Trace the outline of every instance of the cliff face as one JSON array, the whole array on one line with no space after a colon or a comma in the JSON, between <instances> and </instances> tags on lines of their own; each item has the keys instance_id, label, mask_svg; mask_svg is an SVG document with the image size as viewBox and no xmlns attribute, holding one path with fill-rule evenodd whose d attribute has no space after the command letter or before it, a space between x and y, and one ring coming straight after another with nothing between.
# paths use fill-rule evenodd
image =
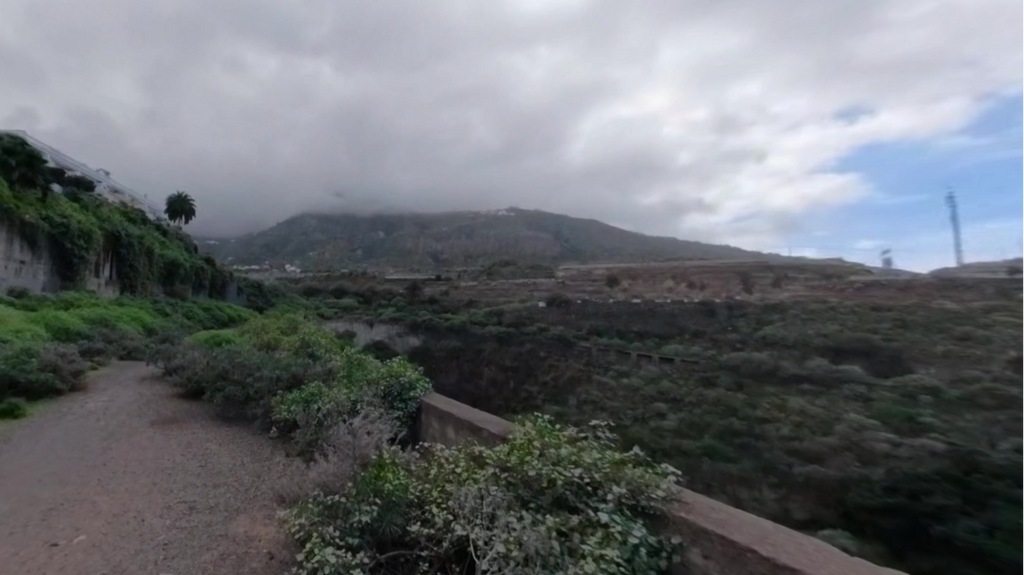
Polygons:
<instances>
[{"instance_id":1,"label":"cliff face","mask_svg":"<svg viewBox=\"0 0 1024 575\"><path fill-rule=\"evenodd\" d=\"M670 259L761 259L766 255L737 248L634 233L596 221L532 210L509 209L484 212L455 212L436 214L404 214L361 216L346 214L304 214L286 220L267 230L233 239L204 242L204 248L226 263L238 265L291 264L308 269L334 269L360 265L403 268L429 268L479 265L501 259L543 264L656 261Z\"/></svg>"},{"instance_id":2,"label":"cliff face","mask_svg":"<svg viewBox=\"0 0 1024 575\"><path fill-rule=\"evenodd\" d=\"M56 292L62 288L62 282L49 247L44 244L32 246L11 226L0 220L0 292L6 292L7 288L16 287L23 288L36 292ZM121 293L113 265L113 255L108 251L99 254L89 275L85 278L83 287L104 295L116 295Z\"/></svg>"}]
</instances>

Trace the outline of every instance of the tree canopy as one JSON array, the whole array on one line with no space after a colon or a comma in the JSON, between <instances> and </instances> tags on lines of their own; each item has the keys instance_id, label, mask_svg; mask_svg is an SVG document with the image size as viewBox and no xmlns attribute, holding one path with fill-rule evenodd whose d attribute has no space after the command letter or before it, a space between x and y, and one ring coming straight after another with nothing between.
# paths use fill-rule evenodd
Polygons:
<instances>
[{"instance_id":1,"label":"tree canopy","mask_svg":"<svg viewBox=\"0 0 1024 575\"><path fill-rule=\"evenodd\" d=\"M193 220L196 215L195 203L192 197L184 191L178 191L167 196L164 213L170 221L177 224L187 224Z\"/></svg>"},{"instance_id":2,"label":"tree canopy","mask_svg":"<svg viewBox=\"0 0 1024 575\"><path fill-rule=\"evenodd\" d=\"M12 188L23 190L40 190L45 196L49 190L46 172L46 160L42 154L22 138L14 134L0 134L0 176L9 183Z\"/></svg>"}]
</instances>

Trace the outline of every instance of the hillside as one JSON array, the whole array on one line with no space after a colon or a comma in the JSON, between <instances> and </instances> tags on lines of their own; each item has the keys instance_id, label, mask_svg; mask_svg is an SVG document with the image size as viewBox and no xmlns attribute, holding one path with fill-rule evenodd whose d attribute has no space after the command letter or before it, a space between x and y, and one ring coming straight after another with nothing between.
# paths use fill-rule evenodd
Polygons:
<instances>
[{"instance_id":1,"label":"hillside","mask_svg":"<svg viewBox=\"0 0 1024 575\"><path fill-rule=\"evenodd\" d=\"M220 260L232 265L291 264L306 269L332 269L361 265L381 267L419 268L473 266L501 259L512 259L525 263L559 264L563 263L636 262L675 259L762 259L772 256L731 247L634 233L598 221L539 211L511 208L484 212L453 212L433 214L399 214L363 216L347 214L303 214L288 219L266 230L229 240L206 240L202 245Z\"/></svg>"},{"instance_id":2,"label":"hillside","mask_svg":"<svg viewBox=\"0 0 1024 575\"><path fill-rule=\"evenodd\" d=\"M1021 275L1022 258L992 261L970 262L958 267L945 267L930 271L929 275L937 277L1012 277Z\"/></svg>"}]
</instances>

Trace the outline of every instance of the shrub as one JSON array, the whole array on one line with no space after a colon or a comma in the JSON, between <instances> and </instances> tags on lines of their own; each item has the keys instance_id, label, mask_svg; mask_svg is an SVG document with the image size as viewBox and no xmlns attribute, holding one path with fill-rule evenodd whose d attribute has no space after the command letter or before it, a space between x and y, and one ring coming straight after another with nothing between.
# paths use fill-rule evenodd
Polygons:
<instances>
[{"instance_id":1,"label":"shrub","mask_svg":"<svg viewBox=\"0 0 1024 575\"><path fill-rule=\"evenodd\" d=\"M31 314L30 321L35 324L41 326L53 340L60 342L76 342L90 337L90 329L82 320L64 311L50 310L44 310Z\"/></svg>"},{"instance_id":2,"label":"shrub","mask_svg":"<svg viewBox=\"0 0 1024 575\"><path fill-rule=\"evenodd\" d=\"M159 337L147 339L138 334L127 332L119 332L107 329L97 329L94 333L94 341L103 344L108 350L108 356L114 358L122 360L140 361L145 359L147 347L153 342L163 339L177 340L180 335L172 331L163 334Z\"/></svg>"},{"instance_id":3,"label":"shrub","mask_svg":"<svg viewBox=\"0 0 1024 575\"><path fill-rule=\"evenodd\" d=\"M18 398L8 398L4 399L0 399L0 420L5 419L19 419L28 415L28 408L27 403L24 399Z\"/></svg>"},{"instance_id":4,"label":"shrub","mask_svg":"<svg viewBox=\"0 0 1024 575\"><path fill-rule=\"evenodd\" d=\"M113 353L110 345L102 341L88 340L78 342L77 349L79 356L88 361L99 363L105 363L107 359L113 357Z\"/></svg>"},{"instance_id":5,"label":"shrub","mask_svg":"<svg viewBox=\"0 0 1024 575\"><path fill-rule=\"evenodd\" d=\"M659 354L670 356L679 357L686 355L686 348L679 344L669 344L661 347L658 351Z\"/></svg>"},{"instance_id":6,"label":"shrub","mask_svg":"<svg viewBox=\"0 0 1024 575\"><path fill-rule=\"evenodd\" d=\"M573 302L570 297L563 293L556 292L547 296L545 300L546 306L552 308L559 308L563 309L571 306Z\"/></svg>"},{"instance_id":7,"label":"shrub","mask_svg":"<svg viewBox=\"0 0 1024 575\"><path fill-rule=\"evenodd\" d=\"M383 409L402 427L411 422L421 396L431 388L420 369L400 357L383 362L341 341L328 331L294 314L267 314L231 332L202 332L191 337L189 342L160 346L151 355L151 361L188 394L215 402L225 414L238 415L273 424L281 431L292 435L301 450L309 454L316 451L325 433L341 420L367 408Z\"/></svg>"},{"instance_id":8,"label":"shrub","mask_svg":"<svg viewBox=\"0 0 1024 575\"><path fill-rule=\"evenodd\" d=\"M606 287L610 289L614 289L620 285L621 285L621 279L617 275L613 274L608 274L605 279L605 283Z\"/></svg>"},{"instance_id":9,"label":"shrub","mask_svg":"<svg viewBox=\"0 0 1024 575\"><path fill-rule=\"evenodd\" d=\"M393 440L400 435L401 430L390 415L381 410L367 409L353 416L343 417L323 433L321 449L309 466L308 475L299 487L303 496L309 496L316 492L328 494L336 494L341 492L356 479L359 473L369 465L378 454L387 449Z\"/></svg>"},{"instance_id":10,"label":"shrub","mask_svg":"<svg viewBox=\"0 0 1024 575\"><path fill-rule=\"evenodd\" d=\"M937 397L945 397L950 393L950 389L941 382L931 377L920 374L913 374L890 379L887 383L895 388L896 393L905 398L915 398L922 395Z\"/></svg>"},{"instance_id":11,"label":"shrub","mask_svg":"<svg viewBox=\"0 0 1024 575\"><path fill-rule=\"evenodd\" d=\"M505 443L492 448L469 444L456 448L428 446L419 458L404 458L395 450L382 450L363 473L340 495L317 495L287 513L287 526L301 547L299 573L463 572L494 573L667 573L674 558L674 544L655 534L650 524L672 502L677 472L668 466L654 464L637 450L624 453L616 450L616 440L603 424L582 430L558 426L548 418L537 417L520 422Z\"/></svg>"},{"instance_id":12,"label":"shrub","mask_svg":"<svg viewBox=\"0 0 1024 575\"><path fill-rule=\"evenodd\" d=\"M31 314L23 311L0 305L0 344L7 343L45 342L50 338L44 327L29 322Z\"/></svg>"},{"instance_id":13,"label":"shrub","mask_svg":"<svg viewBox=\"0 0 1024 575\"><path fill-rule=\"evenodd\" d=\"M326 431L338 423L353 411L353 405L350 397L342 389L316 381L277 396L272 399L272 417L274 421L294 430L291 435L301 451L314 451L320 444Z\"/></svg>"},{"instance_id":14,"label":"shrub","mask_svg":"<svg viewBox=\"0 0 1024 575\"><path fill-rule=\"evenodd\" d=\"M815 358L806 362L797 372L797 376L812 383L828 386L842 387L847 384L874 384L878 382L856 365L835 365L822 358Z\"/></svg>"},{"instance_id":15,"label":"shrub","mask_svg":"<svg viewBox=\"0 0 1024 575\"><path fill-rule=\"evenodd\" d=\"M60 394L75 389L80 389L83 384L83 378L88 366L78 354L75 346L62 344L40 344L24 343L0 348L0 397L15 395L31 399L37 399Z\"/></svg>"},{"instance_id":16,"label":"shrub","mask_svg":"<svg viewBox=\"0 0 1024 575\"><path fill-rule=\"evenodd\" d=\"M230 329L222 329L220 330L210 330L198 332L188 337L187 341L200 347L211 349L216 349L240 344L242 340L241 336L234 330Z\"/></svg>"},{"instance_id":17,"label":"shrub","mask_svg":"<svg viewBox=\"0 0 1024 575\"><path fill-rule=\"evenodd\" d=\"M725 369L743 376L752 377L766 377L776 375L779 371L779 363L778 359L766 353L754 352L735 352L726 355L721 358L721 365Z\"/></svg>"},{"instance_id":18,"label":"shrub","mask_svg":"<svg viewBox=\"0 0 1024 575\"><path fill-rule=\"evenodd\" d=\"M913 370L902 348L886 343L876 336L868 334L838 332L826 337L820 347L822 356L834 363L849 363L859 365L869 374L875 377L888 378L911 374Z\"/></svg>"},{"instance_id":19,"label":"shrub","mask_svg":"<svg viewBox=\"0 0 1024 575\"><path fill-rule=\"evenodd\" d=\"M88 363L79 355L77 346L68 344L50 344L43 347L40 352L37 367L41 372L53 374L61 383L62 388L69 391L78 391L85 388L85 382L84 377L89 368Z\"/></svg>"}]
</instances>

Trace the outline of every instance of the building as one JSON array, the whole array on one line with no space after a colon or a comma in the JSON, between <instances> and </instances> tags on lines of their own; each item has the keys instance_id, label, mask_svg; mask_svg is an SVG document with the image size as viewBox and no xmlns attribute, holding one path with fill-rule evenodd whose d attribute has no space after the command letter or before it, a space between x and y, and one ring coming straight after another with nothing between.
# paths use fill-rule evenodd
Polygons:
<instances>
[{"instance_id":1,"label":"building","mask_svg":"<svg viewBox=\"0 0 1024 575\"><path fill-rule=\"evenodd\" d=\"M61 168L68 172L88 178L96 184L96 192L112 202L134 206L144 211L154 219L159 219L163 217L162 209L148 201L145 196L114 180L108 170L92 168L37 139L22 130L0 130L0 133L6 133L19 136L36 149L47 159L49 165Z\"/></svg>"}]
</instances>

